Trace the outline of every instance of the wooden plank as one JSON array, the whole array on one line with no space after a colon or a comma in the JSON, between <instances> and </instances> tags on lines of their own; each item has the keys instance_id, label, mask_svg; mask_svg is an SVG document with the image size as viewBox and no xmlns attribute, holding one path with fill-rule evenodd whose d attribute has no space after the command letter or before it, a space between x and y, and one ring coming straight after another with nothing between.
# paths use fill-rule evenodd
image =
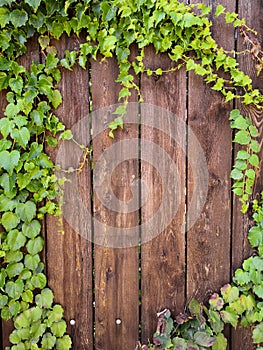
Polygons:
<instances>
[{"instance_id":1,"label":"wooden plank","mask_svg":"<svg viewBox=\"0 0 263 350\"><path fill-rule=\"evenodd\" d=\"M176 73L169 73L159 77L154 74L150 77L143 73L141 79L141 89L144 102L141 107L141 160L142 198L146 198L145 204L142 203L141 215L142 219L141 236L143 243L141 249L141 288L142 292L141 303L142 342L147 343L156 329L157 322L156 313L168 307L174 315L183 311L184 304L185 286L185 235L181 228L184 223L185 197L185 169L186 165L185 152L186 127L184 123L186 103L186 72L182 70ZM151 46L145 50L145 67L154 70L160 67L164 70L170 69L173 65L167 55L156 55L154 50ZM167 162L162 154L162 147L171 163ZM158 211L162 205L166 206L167 210L162 209L158 219ZM155 223L149 228L151 218L155 218ZM163 118L160 123L156 123L157 118ZM175 203L176 196L181 197L179 201ZM178 206L173 212L173 205ZM158 151L154 152L156 145Z\"/></svg>"},{"instance_id":2,"label":"wooden plank","mask_svg":"<svg viewBox=\"0 0 263 350\"><path fill-rule=\"evenodd\" d=\"M252 254L252 250L247 239L248 230L253 223L250 213L244 216L240 213L241 206L237 198L234 198L233 207L233 216L232 261L233 272L242 265L243 260ZM248 25L255 29L258 33L258 38L260 42L263 34L263 25L261 20L263 13L262 1L256 0L252 3L244 0L239 0L238 3L239 16L245 18ZM262 165L263 157L263 126L262 117L263 113L250 106L249 107L239 104L237 106L245 116L249 116L253 122L258 128L260 132L259 140L261 149L260 157L261 161L252 197L259 199L260 195L259 195L263 188L263 169ZM245 350L249 350L253 348L251 333L251 329L238 327L237 331L232 331L232 349L237 350L241 348ZM263 91L262 72L259 77L256 76L255 63L249 54L238 56L240 67L243 71L253 78L254 87ZM239 37L238 40L238 51L244 51L243 38ZM236 152L238 149L236 146Z\"/></svg>"},{"instance_id":3,"label":"wooden plank","mask_svg":"<svg viewBox=\"0 0 263 350\"><path fill-rule=\"evenodd\" d=\"M209 176L207 198L200 216L193 227L188 231L187 238L187 296L188 300L194 297L203 302L207 301L208 297L225 283L229 282L230 278L231 230L230 231L231 185L229 176L231 168L231 132L228 118L232 105L224 103L221 94L212 91L200 78L190 71L189 75L188 118L189 126L197 137L201 145L206 159ZM225 18L213 19L214 24L212 29L213 35L217 42L227 50L234 50L234 40L232 27L223 25ZM224 6L231 12L235 10L235 3L225 0L220 2ZM188 185L188 207L193 191L193 185L190 181ZM210 5L214 14L216 7L215 1L206 0L201 2ZM192 0L191 3L198 3L199 1ZM192 169L188 166L188 175Z\"/></svg>"},{"instance_id":4,"label":"wooden plank","mask_svg":"<svg viewBox=\"0 0 263 350\"><path fill-rule=\"evenodd\" d=\"M91 208L90 167L86 164L81 173L77 176L73 172L71 182L68 186L64 198L65 202L62 227L59 227L57 218L47 216L46 220L47 238L47 262L48 282L55 294L55 301L61 303L65 309L65 318L68 324L68 331L73 339L73 348L79 350L93 347L93 324L92 257L92 244L88 239L91 234L91 220L89 215ZM75 66L72 72L62 69L62 79L59 85L63 98L63 103L55 112L61 119L67 128L73 128L74 139L88 147L90 138L89 119L89 70L83 70L79 66ZM79 147L74 148L73 142L63 143L64 153L59 153L63 168L77 168L82 158ZM75 37L69 39L65 35L60 41L53 43L58 50L59 57L63 57L65 50L71 50L79 46L79 39ZM49 154L54 161L58 155L57 149L49 149ZM75 320L75 325L70 325L69 320ZM64 234L58 233L60 229L64 229Z\"/></svg>"},{"instance_id":5,"label":"wooden plank","mask_svg":"<svg viewBox=\"0 0 263 350\"><path fill-rule=\"evenodd\" d=\"M94 185L94 239L95 243L94 250L95 294L95 333L97 350L123 349L124 350L133 349L138 338L138 247L122 248L114 248L122 245L121 239L119 240L114 235L114 231L123 228L133 227L134 237L138 237L138 212L123 213L123 209L127 200L131 199L131 190L132 182L138 178L138 162L133 159L139 147L134 144L134 148L125 148L125 143L132 139L138 140L137 114L135 124L124 124L124 131L117 130L114 139L109 139L107 125L113 118L110 112L115 110L109 106L118 102L118 94L120 87L115 81L118 74L118 68L115 59L108 59L101 63L97 61L92 62L92 104L94 113L92 117L94 169L96 169L98 159L104 157L105 153L112 147L120 145L120 141L124 141L124 148L120 148L118 153L112 149L110 155L112 163L124 156L124 161L113 172L109 174L110 162L101 165L93 177ZM111 178L111 183L102 189L102 197L106 202L104 206L99 196L97 184L102 183L106 178ZM112 203L116 203L117 207L114 211L108 209ZM101 112L102 107L107 107L107 111ZM115 194L116 199L112 198L111 191ZM136 97L133 95L131 101L136 101Z\"/></svg>"},{"instance_id":6,"label":"wooden plank","mask_svg":"<svg viewBox=\"0 0 263 350\"><path fill-rule=\"evenodd\" d=\"M22 56L18 59L19 64L23 65L28 71L33 61L39 62L40 58L39 46L38 43L37 37L36 35L28 41L27 48L27 52ZM2 322L2 348L3 350L6 346L10 346L9 337L10 333L13 331L14 325L13 327L13 323L11 320L7 322L3 321ZM5 107L7 103L6 99L5 98L5 93L3 90L0 94L0 117L4 116L3 115L2 112ZM42 231L43 236L44 235L44 231Z\"/></svg>"}]
</instances>

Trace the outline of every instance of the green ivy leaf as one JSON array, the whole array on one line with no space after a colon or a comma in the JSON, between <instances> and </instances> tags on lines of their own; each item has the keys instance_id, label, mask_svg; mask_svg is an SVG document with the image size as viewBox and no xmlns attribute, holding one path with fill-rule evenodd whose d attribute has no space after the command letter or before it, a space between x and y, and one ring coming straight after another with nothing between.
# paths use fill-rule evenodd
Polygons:
<instances>
[{"instance_id":1,"label":"green ivy leaf","mask_svg":"<svg viewBox=\"0 0 263 350\"><path fill-rule=\"evenodd\" d=\"M41 226L39 222L40 221L34 220L28 223L24 223L22 226L22 231L25 236L29 238L34 238L40 234L41 230Z\"/></svg>"},{"instance_id":2,"label":"green ivy leaf","mask_svg":"<svg viewBox=\"0 0 263 350\"><path fill-rule=\"evenodd\" d=\"M20 218L23 221L27 223L29 223L36 215L36 205L35 203L31 201L28 201L24 203L18 203L16 209L16 213Z\"/></svg>"},{"instance_id":3,"label":"green ivy leaf","mask_svg":"<svg viewBox=\"0 0 263 350\"><path fill-rule=\"evenodd\" d=\"M0 294L0 309L2 309L6 304L7 306L8 301L8 297L5 295Z\"/></svg>"},{"instance_id":4,"label":"green ivy leaf","mask_svg":"<svg viewBox=\"0 0 263 350\"><path fill-rule=\"evenodd\" d=\"M71 130L66 130L60 134L59 139L62 140L71 140L73 138L73 134L72 134Z\"/></svg>"},{"instance_id":5,"label":"green ivy leaf","mask_svg":"<svg viewBox=\"0 0 263 350\"><path fill-rule=\"evenodd\" d=\"M255 344L259 344L263 342L263 323L260 323L260 324L256 326L253 330L253 341Z\"/></svg>"},{"instance_id":6,"label":"green ivy leaf","mask_svg":"<svg viewBox=\"0 0 263 350\"><path fill-rule=\"evenodd\" d=\"M31 6L34 10L37 10L41 2L41 0L25 0L25 2Z\"/></svg>"},{"instance_id":7,"label":"green ivy leaf","mask_svg":"<svg viewBox=\"0 0 263 350\"><path fill-rule=\"evenodd\" d=\"M20 95L22 91L24 83L22 77L19 76L15 78L11 78L9 81L9 85L10 87L15 93Z\"/></svg>"},{"instance_id":8,"label":"green ivy leaf","mask_svg":"<svg viewBox=\"0 0 263 350\"><path fill-rule=\"evenodd\" d=\"M72 345L72 342L70 337L68 336L70 335L65 335L63 338L57 339L56 344L56 349L59 350L67 350L71 349Z\"/></svg>"},{"instance_id":9,"label":"green ivy leaf","mask_svg":"<svg viewBox=\"0 0 263 350\"><path fill-rule=\"evenodd\" d=\"M62 319L63 315L63 309L61 305L55 305L52 310L48 312L48 320L50 325L54 323L55 322L57 322Z\"/></svg>"},{"instance_id":10,"label":"green ivy leaf","mask_svg":"<svg viewBox=\"0 0 263 350\"><path fill-rule=\"evenodd\" d=\"M53 335L55 335L57 337L61 337L65 334L67 326L65 321L64 320L60 320L62 321L55 322L52 324L50 328Z\"/></svg>"},{"instance_id":11,"label":"green ivy leaf","mask_svg":"<svg viewBox=\"0 0 263 350\"><path fill-rule=\"evenodd\" d=\"M35 299L38 306L42 308L51 308L53 301L54 297L53 293L50 289L46 288L41 291L41 294L36 295Z\"/></svg>"},{"instance_id":12,"label":"green ivy leaf","mask_svg":"<svg viewBox=\"0 0 263 350\"><path fill-rule=\"evenodd\" d=\"M35 255L41 251L42 251L44 245L44 241L42 237L39 236L39 237L32 239L30 239L26 245L27 250L29 254L34 255Z\"/></svg>"},{"instance_id":13,"label":"green ivy leaf","mask_svg":"<svg viewBox=\"0 0 263 350\"><path fill-rule=\"evenodd\" d=\"M42 339L41 344L44 349L53 349L56 343L56 337L54 336L50 333L46 333L46 335L45 333Z\"/></svg>"},{"instance_id":14,"label":"green ivy leaf","mask_svg":"<svg viewBox=\"0 0 263 350\"><path fill-rule=\"evenodd\" d=\"M257 156L258 155L252 154L248 160L251 165L255 167L258 167L259 165L259 157Z\"/></svg>"},{"instance_id":15,"label":"green ivy leaf","mask_svg":"<svg viewBox=\"0 0 263 350\"><path fill-rule=\"evenodd\" d=\"M11 281L6 283L5 288L5 290L9 297L14 299L16 300L20 298L22 294L24 288L24 284L23 281L19 280L18 280L15 282Z\"/></svg>"},{"instance_id":16,"label":"green ivy leaf","mask_svg":"<svg viewBox=\"0 0 263 350\"><path fill-rule=\"evenodd\" d=\"M36 288L43 289L46 285L47 282L46 277L43 273L39 273L36 275L32 276L31 281L32 285Z\"/></svg>"},{"instance_id":17,"label":"green ivy leaf","mask_svg":"<svg viewBox=\"0 0 263 350\"><path fill-rule=\"evenodd\" d=\"M4 227L7 231L9 231L16 227L19 224L20 220L19 216L12 212L5 212L2 216L1 222Z\"/></svg>"},{"instance_id":18,"label":"green ivy leaf","mask_svg":"<svg viewBox=\"0 0 263 350\"><path fill-rule=\"evenodd\" d=\"M222 311L220 311L220 313L222 320L226 323L230 323L235 329L237 326L238 321L238 317L236 313L236 312L229 307L226 307L226 309Z\"/></svg>"},{"instance_id":19,"label":"green ivy leaf","mask_svg":"<svg viewBox=\"0 0 263 350\"><path fill-rule=\"evenodd\" d=\"M28 15L26 11L22 9L23 10L20 10L16 9L10 13L10 20L12 23L16 28L19 27L23 26L27 21L28 19Z\"/></svg>"},{"instance_id":20,"label":"green ivy leaf","mask_svg":"<svg viewBox=\"0 0 263 350\"><path fill-rule=\"evenodd\" d=\"M221 5L218 5L216 9L215 16L216 14L216 17L220 16L221 14L225 12L225 7Z\"/></svg>"},{"instance_id":21,"label":"green ivy leaf","mask_svg":"<svg viewBox=\"0 0 263 350\"><path fill-rule=\"evenodd\" d=\"M227 340L223 334L221 333L216 336L216 340L212 347L212 350L226 350L227 348Z\"/></svg>"},{"instance_id":22,"label":"green ivy leaf","mask_svg":"<svg viewBox=\"0 0 263 350\"><path fill-rule=\"evenodd\" d=\"M5 169L10 174L12 173L14 169L17 165L19 161L20 157L20 155L19 151L15 150L9 152L5 150L1 152L0 153L0 161L1 167Z\"/></svg>"},{"instance_id":23,"label":"green ivy leaf","mask_svg":"<svg viewBox=\"0 0 263 350\"><path fill-rule=\"evenodd\" d=\"M241 145L247 145L249 144L251 139L250 138L249 132L244 130L240 130L242 131L238 131L235 136L234 141L235 142Z\"/></svg>"},{"instance_id":24,"label":"green ivy leaf","mask_svg":"<svg viewBox=\"0 0 263 350\"><path fill-rule=\"evenodd\" d=\"M9 277L10 278L14 277L20 274L22 271L24 267L25 266L21 263L20 263L15 262L8 264L6 268L6 271Z\"/></svg>"},{"instance_id":25,"label":"green ivy leaf","mask_svg":"<svg viewBox=\"0 0 263 350\"><path fill-rule=\"evenodd\" d=\"M38 254L34 255L27 254L25 257L25 261L24 262L26 267L31 270L34 271L36 270L40 262L40 258Z\"/></svg>"},{"instance_id":26,"label":"green ivy leaf","mask_svg":"<svg viewBox=\"0 0 263 350\"><path fill-rule=\"evenodd\" d=\"M26 147L30 139L30 134L29 129L25 128L27 127L23 127L20 129L13 129L11 133L12 138L15 139L18 144L24 149L26 149Z\"/></svg>"},{"instance_id":27,"label":"green ivy leaf","mask_svg":"<svg viewBox=\"0 0 263 350\"><path fill-rule=\"evenodd\" d=\"M230 177L235 180L241 180L243 177L243 173L238 169L233 169L230 174Z\"/></svg>"}]
</instances>

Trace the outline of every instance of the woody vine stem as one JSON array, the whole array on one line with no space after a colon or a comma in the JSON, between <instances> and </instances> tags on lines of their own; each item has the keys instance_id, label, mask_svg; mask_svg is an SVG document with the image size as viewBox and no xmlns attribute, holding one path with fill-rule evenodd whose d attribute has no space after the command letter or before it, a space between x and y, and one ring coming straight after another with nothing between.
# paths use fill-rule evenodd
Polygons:
<instances>
[{"instance_id":1,"label":"woody vine stem","mask_svg":"<svg viewBox=\"0 0 263 350\"><path fill-rule=\"evenodd\" d=\"M224 97L226 103L233 100L262 109L263 96L258 89L253 89L251 78L241 70L235 58L216 43L211 34L210 7L203 4L187 5L176 0L140 0L134 1L112 0L105 1L89 0L28 0L22 1L0 0L0 89L5 91L7 104L0 122L1 137L0 142L0 184L1 236L0 306L2 320L14 320L15 330L9 335L13 350L36 349L70 349L72 345L71 339L66 333L66 323L63 319L63 308L53 302L54 296L47 282L40 256L44 243L41 233L41 221L45 215L61 215L61 205L55 200L58 192L63 192L61 188L63 180L58 180L54 172L56 168L45 152L45 145L56 146L59 140L71 139L72 135L57 118L55 110L63 101L57 86L61 79L61 68L72 69L78 63L84 70L89 59L97 59L98 52L106 59L115 55L118 61L119 73L117 80L122 87L119 96L122 105L115 110L116 118L109 126L109 137L114 137L114 130L122 126L132 88L137 91L141 101L143 100L133 74L166 74L159 68L154 72L144 67L144 48L152 43L156 52L165 52L177 66L168 71L183 68L201 76L212 89L220 92ZM263 264L262 207L254 201L255 225L249 235L250 242L258 251L258 255L245 261L242 268L236 272L233 283L223 287L220 294L212 295L209 309L193 300L189 307L189 314L182 314L173 322L168 311L161 315L159 326L154 338L155 345L145 345L143 349L157 347L179 349L226 349L226 340L222 332L224 323L229 323L235 327L240 319L243 326L254 324L253 339L255 344L263 343L263 286L262 278ZM236 130L234 141L242 146L231 174L234 193L241 199L243 214L247 211L259 161L258 130L248 117L241 115L240 110L233 110L230 115L230 126ZM245 42L244 54L253 54L259 74L263 66L263 55L255 34L237 14L228 12L220 4L216 10L215 16L224 16L227 23L238 29ZM70 36L85 33L86 39L77 50L66 51L63 59L58 59L55 44L51 44L51 39L59 39L64 34ZM26 53L28 40L35 34L46 60L42 63L33 62L28 70L19 63L19 58ZM134 43L138 48L138 55L134 61L130 61L130 47ZM85 161L90 151L85 144L83 148Z\"/></svg>"}]
</instances>

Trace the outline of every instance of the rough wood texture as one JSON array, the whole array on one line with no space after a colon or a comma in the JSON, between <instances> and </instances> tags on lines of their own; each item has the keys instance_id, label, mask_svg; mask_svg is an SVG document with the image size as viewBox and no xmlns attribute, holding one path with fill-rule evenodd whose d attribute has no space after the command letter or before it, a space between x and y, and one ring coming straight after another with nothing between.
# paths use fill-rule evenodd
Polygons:
<instances>
[{"instance_id":1,"label":"rough wood texture","mask_svg":"<svg viewBox=\"0 0 263 350\"><path fill-rule=\"evenodd\" d=\"M241 207L237 198L234 198L232 246L232 264L233 272L241 265L242 261L253 253L248 241L247 238L248 231L253 223L250 213L242 217L240 213ZM261 0L255 0L253 3L245 0L238 0L238 4L239 16L245 18L248 25L259 33L258 38L262 46L263 24L263 8ZM263 157L263 113L250 106L249 107L239 104L236 106L240 109L242 114L250 117L258 128L260 133L258 140L260 144L261 150L260 158L261 160L256 182L253 193L253 198L260 199L260 193L263 188L263 169L262 165ZM251 329L247 329L239 327L236 331L232 330L232 344L233 350L249 350L253 348L251 333ZM263 88L262 76L256 77L255 63L249 53L245 55L238 56L238 60L240 64L240 68L246 72L249 76L253 77L254 87L260 89L261 92ZM244 47L243 39L239 36L238 41L238 51L242 51L247 47Z\"/></svg>"},{"instance_id":2,"label":"rough wood texture","mask_svg":"<svg viewBox=\"0 0 263 350\"><path fill-rule=\"evenodd\" d=\"M103 181L111 178L111 182L102 189L102 196L105 204L104 206L94 188L94 241L98 243L98 237L101 237L101 245L95 244L94 249L95 293L95 316L96 350L102 350L121 349L126 350L133 349L138 338L138 325L139 321L138 310L138 247L122 248L113 248L122 243L122 239L118 240L111 232L110 227L120 228L133 227L134 235L138 237L138 210L127 214L123 214L125 202L131 200L131 186L138 177L138 163L133 155L138 146L134 145L134 149L127 149L125 145L119 149L119 153L110 150L112 163L124 156L124 160L111 174L109 171L110 163L102 164L94 179L95 187L99 182L103 186ZM110 106L118 102L119 85L115 83L118 73L117 62L113 59L108 59L101 64L97 61L92 63L92 88L93 114L92 120L93 128L93 145L95 170L98 159L104 157L104 153L112 146L120 145L121 141L128 142L131 138L138 139L138 124L126 124L123 131L119 130L115 133L115 139L109 139L107 125L113 118L110 112L101 113L100 109L106 106L109 111L115 111ZM112 203L116 203L117 207L114 211L108 209ZM100 228L100 223L104 224L104 228ZM99 130L106 130L98 135ZM131 100L136 101L134 95Z\"/></svg>"},{"instance_id":3,"label":"rough wood texture","mask_svg":"<svg viewBox=\"0 0 263 350\"><path fill-rule=\"evenodd\" d=\"M65 309L65 317L68 323L68 330L73 339L73 348L80 350L92 348L93 342L92 267L92 245L88 238L91 233L91 220L88 219L91 206L90 169L87 163L81 173L77 176L71 177L71 188L75 188L74 197L66 191L65 199L66 203L62 227L58 227L58 219L48 216L46 220L47 238L47 269L49 285L54 290L56 302L61 303ZM62 80L59 85L63 98L63 103L56 112L66 126L73 129L74 137L81 144L89 145L90 134L89 125L89 93L89 74L88 69L84 71L77 65L72 72L62 69ZM77 168L82 159L80 150L70 141L65 143L64 154L61 155L59 163L66 169L70 167ZM66 49L72 50L79 45L79 40L75 38L69 39L64 37L58 42L54 42L61 57ZM49 153L55 162L57 155L57 150L49 148ZM69 325L70 319L77 321L74 326ZM64 230L64 234L59 233L60 228ZM73 198L81 200L72 202ZM82 209L86 208L87 213Z\"/></svg>"},{"instance_id":4,"label":"rough wood texture","mask_svg":"<svg viewBox=\"0 0 263 350\"><path fill-rule=\"evenodd\" d=\"M185 284L184 276L185 270L185 235L181 228L184 224L185 194L185 168L186 164L185 151L180 145L184 144L186 136L186 130L184 125L186 100L186 79L185 70L179 72L166 74L161 77L154 75L149 77L144 74L141 79L141 89L144 102L158 107L142 104L141 111L141 158L142 196L146 198L141 210L142 224L141 237L143 242L141 249L141 274L142 304L141 309L142 341L147 343L147 340L151 338L156 328L156 313L168 307L175 314L183 311L184 302ZM156 55L153 48L148 48L145 52L145 67L154 70L160 67L164 70L171 68L171 63L167 56ZM159 152L149 151L149 147L155 147L142 143L146 140L162 149L169 158L177 171L177 175L172 168L165 160L160 150ZM158 209L164 203L168 209L161 212L161 216L152 228L144 228L151 218L156 217ZM159 226L167 221L173 206L177 200L178 196L178 201L174 216L168 221L164 230L158 234ZM157 124L155 118L163 117L163 121ZM147 127L148 123L155 127ZM157 108L162 107L163 111Z\"/></svg>"},{"instance_id":5,"label":"rough wood texture","mask_svg":"<svg viewBox=\"0 0 263 350\"><path fill-rule=\"evenodd\" d=\"M229 176L231 168L231 153L225 151L231 149L231 132L229 126L229 112L232 106L224 104L222 96L218 93L214 92L198 77L190 71L189 75L188 106L188 124L199 140L206 158L209 177L207 199L202 212L195 224L187 233L187 296L188 300L194 297L205 302L213 291L218 290L222 285L230 280L230 248L231 238L230 225L231 195L230 188L231 184ZM228 50L234 50L233 28L222 26L224 18L213 20L213 34L218 43ZM226 0L219 2L231 12L235 10L235 4ZM211 6L213 14L216 7L216 1L201 1ZM188 206L191 199L193 188L190 181L188 189ZM190 165L188 171L189 176L191 172ZM200 1L191 1L192 4Z\"/></svg>"}]
</instances>

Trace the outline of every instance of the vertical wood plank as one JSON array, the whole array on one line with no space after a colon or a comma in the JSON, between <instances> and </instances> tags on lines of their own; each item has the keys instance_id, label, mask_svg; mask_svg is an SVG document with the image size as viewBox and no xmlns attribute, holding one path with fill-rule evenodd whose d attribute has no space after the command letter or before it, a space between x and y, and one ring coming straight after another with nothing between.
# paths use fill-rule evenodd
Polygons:
<instances>
[{"instance_id":1,"label":"vertical wood plank","mask_svg":"<svg viewBox=\"0 0 263 350\"><path fill-rule=\"evenodd\" d=\"M254 224L250 214L243 216L240 211L241 207L238 199L234 197L233 208L233 228L232 249L233 253L232 258L233 273L242 264L243 260L252 254L252 250L247 239L248 229ZM238 0L238 10L240 18L244 17L248 25L249 26L257 31L259 41L262 46L263 30L263 25L262 21L263 11L262 1L258 0L253 1L253 3L243 0ZM262 117L263 113L250 106L246 106L239 104L237 106L245 116L250 117L254 124L258 127L260 134L258 138L261 150L260 155L260 165L252 197L259 199L263 186L263 169L262 165L263 157L263 121ZM232 350L238 350L241 348L245 350L249 350L253 348L251 329L238 327L238 329L232 332ZM254 83L254 87L258 88L262 93L263 89L262 73L258 78L256 75L255 63L249 53L245 55L240 55L237 57L241 68L247 74L252 77ZM243 51L244 49L243 38L239 37L238 40L238 51Z\"/></svg>"},{"instance_id":2,"label":"vertical wood plank","mask_svg":"<svg viewBox=\"0 0 263 350\"><path fill-rule=\"evenodd\" d=\"M91 220L85 214L84 207L90 214L91 206L90 167L86 164L81 173L68 186L76 186L75 200L80 196L80 201L77 206L68 193L65 198L67 202L62 227L59 227L57 218L47 216L46 220L47 238L47 262L48 282L55 294L55 300L63 305L65 309L65 318L68 324L68 331L73 339L73 349L82 350L93 347L93 319L92 262L92 245L88 238L91 234ZM89 71L81 69L77 64L72 72L62 69L62 79L59 85L63 98L63 104L55 111L67 128L73 128L74 138L81 144L89 145L90 135L89 121L85 119L89 114ZM62 161L62 167L70 167L77 168L82 159L77 157L71 142L65 144L65 152ZM71 50L79 46L79 39L75 37L69 39L65 36L58 42L54 42L60 58L64 56L65 50ZM57 155L57 149L49 149L49 154L54 161ZM75 325L70 325L69 320L75 320ZM64 234L58 233L60 229L64 230ZM81 124L83 120L86 120L85 125ZM72 212L68 209L71 204Z\"/></svg>"},{"instance_id":3,"label":"vertical wood plank","mask_svg":"<svg viewBox=\"0 0 263 350\"><path fill-rule=\"evenodd\" d=\"M28 41L27 47L27 51L24 55L19 58L19 64L23 65L28 71L33 61L39 62L40 58L40 52L37 37L36 35ZM10 333L13 331L14 325L13 327L13 323L10 319L10 321L2 321L2 349L5 349L5 347L10 346L9 337ZM0 117L4 116L2 112L3 110L6 106L7 102L5 98L5 93L3 90L0 94ZM44 235L44 231L42 231L43 236ZM0 343L1 345L1 340Z\"/></svg>"},{"instance_id":4,"label":"vertical wood plank","mask_svg":"<svg viewBox=\"0 0 263 350\"><path fill-rule=\"evenodd\" d=\"M156 328L157 321L156 313L168 307L174 315L182 311L184 306L185 280L184 271L185 257L185 234L181 231L184 223L185 195L185 168L186 164L185 149L180 149L180 142L184 143L186 136L186 130L184 125L181 135L178 136L178 119L184 124L186 103L186 72L182 70L176 73L170 73L159 76L153 75L149 77L143 74L141 80L141 92L145 103L156 105L163 108L162 112L154 107L141 104L141 118L142 122L141 131L141 156L142 198L148 194L147 200L141 211L142 223L141 238L143 243L141 249L141 279L142 301L141 312L142 340L145 344L152 336ZM156 234L156 226L151 232L142 226L155 216L160 205L165 202L168 208L167 212L162 211L160 221L165 223L173 206L175 197L181 195L176 213L163 232ZM154 70L160 67L165 71L173 66L167 55L156 55L154 50L151 46L145 50L145 67ZM161 154L155 153L153 148L152 152L142 143L146 140L161 147L172 161L177 170L176 184L172 182L174 174L162 158ZM147 126L148 122L154 122L154 117L160 117L159 112L164 121L152 128ZM168 126L166 131L162 131L163 123ZM164 165L166 174L160 175ZM155 162L159 163L156 168ZM168 192L164 194L167 188Z\"/></svg>"},{"instance_id":5,"label":"vertical wood plank","mask_svg":"<svg viewBox=\"0 0 263 350\"><path fill-rule=\"evenodd\" d=\"M190 71L189 75L188 120L189 126L198 138L206 158L209 176L207 199L200 216L193 227L188 231L187 238L187 297L189 301L193 297L205 302L209 296L230 280L230 257L231 239L230 220L231 198L231 184L229 176L231 168L231 131L228 118L231 106L224 103L221 94L212 91L200 78ZM217 42L227 50L234 50L234 44L233 27L224 25L224 18L213 19L213 34ZM235 10L235 3L225 0L219 2L231 12ZM201 2L210 5L214 14L217 5L216 1L207 0ZM188 203L191 198L193 187L189 182L188 191ZM200 1L192 0L191 3L197 3ZM189 166L188 173L192 171Z\"/></svg>"},{"instance_id":6,"label":"vertical wood plank","mask_svg":"<svg viewBox=\"0 0 263 350\"><path fill-rule=\"evenodd\" d=\"M136 226L138 222L138 211L123 215L123 203L130 199L130 189L132 184L138 177L138 162L129 155L129 150L125 156L125 160L112 174L108 174L109 163L101 168L97 177L97 181L103 181L105 177L111 176L111 188L106 187L103 195L106 199L111 189L117 197L117 209L112 211L102 204L94 188L94 236L95 244L99 235L105 240L102 245L94 244L95 293L95 326L96 350L102 350L121 349L126 350L133 349L138 338L138 247L122 248L114 248L115 237L110 236L110 226L117 229L121 227L134 227L134 235L138 237L138 230ZM118 94L120 87L115 81L118 75L118 67L115 59L108 59L101 63L92 61L92 104L94 113L92 118L93 140L93 152L95 167L97 161L112 146L117 145L122 141L138 138L138 125L134 124L127 124L129 120L125 120L123 131L116 131L114 139L109 138L107 126L112 119L111 112L105 112L101 114L99 110L104 107L109 107L108 111L115 111L110 106L118 102ZM120 154L112 152L112 160L116 162L123 154L124 150L120 148ZM116 201L109 196L109 203ZM101 230L99 223L105 224ZM132 96L132 101L136 101L136 97ZM98 133L105 128L104 132Z\"/></svg>"}]
</instances>

